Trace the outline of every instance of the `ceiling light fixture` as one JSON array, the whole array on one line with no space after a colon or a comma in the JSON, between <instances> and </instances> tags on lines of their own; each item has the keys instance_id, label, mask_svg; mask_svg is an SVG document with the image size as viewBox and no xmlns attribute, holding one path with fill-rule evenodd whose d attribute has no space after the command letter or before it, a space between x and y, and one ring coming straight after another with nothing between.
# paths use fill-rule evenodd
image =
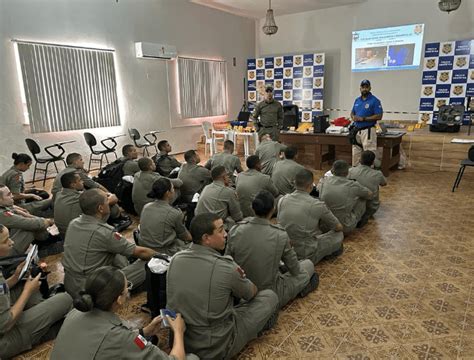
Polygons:
<instances>
[{"instance_id":1,"label":"ceiling light fixture","mask_svg":"<svg viewBox=\"0 0 474 360\"><path fill-rule=\"evenodd\" d=\"M266 20L264 25L262 28L263 32L267 35L271 35L276 34L278 30L278 26L276 25L274 17L272 8L271 7L271 0L269 0L269 8L267 11L266 16Z\"/></svg>"},{"instance_id":2,"label":"ceiling light fixture","mask_svg":"<svg viewBox=\"0 0 474 360\"><path fill-rule=\"evenodd\" d=\"M456 10L460 7L461 3L461 0L440 0L438 4L440 10L448 13L452 11Z\"/></svg>"}]
</instances>

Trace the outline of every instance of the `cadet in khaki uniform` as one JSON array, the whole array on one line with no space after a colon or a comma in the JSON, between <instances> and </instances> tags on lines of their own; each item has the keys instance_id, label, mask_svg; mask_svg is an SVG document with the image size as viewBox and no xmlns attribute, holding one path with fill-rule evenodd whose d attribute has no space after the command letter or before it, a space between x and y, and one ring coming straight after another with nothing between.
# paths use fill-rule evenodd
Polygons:
<instances>
[{"instance_id":1,"label":"cadet in khaki uniform","mask_svg":"<svg viewBox=\"0 0 474 360\"><path fill-rule=\"evenodd\" d=\"M136 172L140 171L137 160L138 156L137 150L136 147L130 144L129 144L122 146L122 155L124 156L119 159L124 162L123 169L122 167L123 175L126 176L133 176Z\"/></svg>"},{"instance_id":2,"label":"cadet in khaki uniform","mask_svg":"<svg viewBox=\"0 0 474 360\"><path fill-rule=\"evenodd\" d=\"M267 191L261 191L255 197L252 206L256 216L240 222L230 230L226 250L226 255L230 255L243 269L248 277L260 290L271 289L278 295L280 308L298 295L305 296L317 287L319 281L312 262L308 260L298 261L296 254L291 245L287 234L283 227L272 224L270 220L275 210L275 199L272 194ZM289 268L287 273L283 274L279 271L280 260Z\"/></svg>"},{"instance_id":3,"label":"cadet in khaki uniform","mask_svg":"<svg viewBox=\"0 0 474 360\"><path fill-rule=\"evenodd\" d=\"M204 188L199 198L195 213L196 215L204 213L215 213L223 220L226 226L226 229L230 229L236 222L241 221L243 217L237 197L236 192L230 187L230 180L228 174L223 166L217 166L211 171L211 175L213 182Z\"/></svg>"},{"instance_id":4,"label":"cadet in khaki uniform","mask_svg":"<svg viewBox=\"0 0 474 360\"><path fill-rule=\"evenodd\" d=\"M84 291L74 302L75 309L68 314L55 341L51 356L51 360L78 359L85 360L96 359L150 360L154 359L161 360L173 359L177 360L192 359L199 359L193 355L185 356L184 339L185 324L179 313L175 319L167 318L174 335L174 342L169 356L143 337L148 336L158 335L161 327L162 317L156 317L146 326L141 329L132 330L117 314L126 305L129 295L128 283L122 271L110 266L106 266L94 270L87 278Z\"/></svg>"},{"instance_id":5,"label":"cadet in khaki uniform","mask_svg":"<svg viewBox=\"0 0 474 360\"><path fill-rule=\"evenodd\" d=\"M158 173L154 171L156 170L155 163L149 158L144 157L138 160L138 164L141 171L134 175L134 181L132 191L132 199L135 210L139 216L147 203L154 201L147 196L152 189L154 182L163 177ZM180 188L183 182L179 179L170 179L170 180L175 188ZM179 193L175 192L175 197L172 202L174 202L179 197Z\"/></svg>"},{"instance_id":6,"label":"cadet in khaki uniform","mask_svg":"<svg viewBox=\"0 0 474 360\"><path fill-rule=\"evenodd\" d=\"M261 136L268 133L274 141L278 141L279 139L280 130L283 124L283 108L281 104L273 98L273 89L271 86L267 86L265 90L265 99L257 104L251 116L257 123L258 136Z\"/></svg>"},{"instance_id":7,"label":"cadet in khaki uniform","mask_svg":"<svg viewBox=\"0 0 474 360\"><path fill-rule=\"evenodd\" d=\"M138 260L131 264L128 264L127 258L132 256L144 260L149 260L156 252L148 248L138 246L130 242L119 233L115 232L113 227L106 223L110 210L105 192L97 189L83 191L79 199L81 209L83 213L80 217L73 220L69 225L64 246L64 255L62 261L65 273L64 282L66 291L74 297L83 289L86 276L94 270L101 266L112 265L122 269L125 274L135 287L144 282L145 278L144 262Z\"/></svg>"},{"instance_id":8,"label":"cadet in khaki uniform","mask_svg":"<svg viewBox=\"0 0 474 360\"><path fill-rule=\"evenodd\" d=\"M184 158L186 162L182 165L178 174L178 177L183 183L180 189L181 195L181 200L186 203L190 203L195 193L200 193L204 187L212 181L210 171L204 167L199 165L201 160L197 152L193 150L189 150L184 153Z\"/></svg>"},{"instance_id":9,"label":"cadet in khaki uniform","mask_svg":"<svg viewBox=\"0 0 474 360\"><path fill-rule=\"evenodd\" d=\"M171 146L167 140L161 140L157 145L159 152L160 153L155 155L151 158L154 160L156 167L156 171L162 175L162 176L175 178L177 175L171 174L174 169L181 166L181 164L174 156L169 154L172 150Z\"/></svg>"},{"instance_id":10,"label":"cadet in khaki uniform","mask_svg":"<svg viewBox=\"0 0 474 360\"><path fill-rule=\"evenodd\" d=\"M217 166L224 166L231 180L232 184L235 184L235 177L234 172L240 173L243 171L240 160L236 155L233 155L234 149L234 143L230 140L225 140L224 143L224 148L223 152L215 154L209 159L205 165L206 168L210 170Z\"/></svg>"},{"instance_id":11,"label":"cadet in khaki uniform","mask_svg":"<svg viewBox=\"0 0 474 360\"><path fill-rule=\"evenodd\" d=\"M64 240L69 223L74 219L80 216L82 213L79 203L79 198L84 188L83 181L77 173L66 173L61 177L62 189L57 195L56 193L54 211L54 217L55 223L59 231Z\"/></svg>"},{"instance_id":12,"label":"cadet in khaki uniform","mask_svg":"<svg viewBox=\"0 0 474 360\"><path fill-rule=\"evenodd\" d=\"M260 143L256 150L255 154L260 158L262 165L262 173L269 175L271 175L275 164L280 158L280 153L286 149L286 146L275 141L272 141L269 135L267 134L261 137Z\"/></svg>"},{"instance_id":13,"label":"cadet in khaki uniform","mask_svg":"<svg viewBox=\"0 0 474 360\"><path fill-rule=\"evenodd\" d=\"M177 253L172 259L167 274L167 308L180 312L186 321L185 343L187 351L194 353L204 359L230 359L239 353L243 347L261 331L270 328L276 322L278 305L278 296L271 290L258 291L256 287L245 275L243 271L230 256L222 256L219 252L224 250L226 233L223 222L216 214L203 213L195 217L191 223L190 230L194 242L189 249ZM245 300L234 307L234 297Z\"/></svg>"},{"instance_id":14,"label":"cadet in khaki uniform","mask_svg":"<svg viewBox=\"0 0 474 360\"><path fill-rule=\"evenodd\" d=\"M276 187L279 191L279 194L284 195L292 193L295 189L294 181L296 174L305 167L301 165L294 160L297 154L297 147L291 146L284 149L285 159L276 162L271 176L272 180Z\"/></svg>"},{"instance_id":15,"label":"cadet in khaki uniform","mask_svg":"<svg viewBox=\"0 0 474 360\"><path fill-rule=\"evenodd\" d=\"M11 236L15 242L11 255L23 254L34 240L43 241L47 240L49 235L47 231L47 228L53 225L54 221L48 218L43 218L31 215L26 210L14 205L13 196L8 187L0 185L0 223L10 228Z\"/></svg>"},{"instance_id":16,"label":"cadet in khaki uniform","mask_svg":"<svg viewBox=\"0 0 474 360\"><path fill-rule=\"evenodd\" d=\"M155 181L152 190L149 194L150 198L155 199L154 201L145 205L140 218L140 245L148 247L160 253L164 253L171 256L177 252L187 247L185 242L191 242L191 236L185 227L183 221L183 213L178 209L172 207L170 203L175 196L173 186L170 179L163 177Z\"/></svg>"},{"instance_id":17,"label":"cadet in khaki uniform","mask_svg":"<svg viewBox=\"0 0 474 360\"><path fill-rule=\"evenodd\" d=\"M286 230L291 240L291 242L299 259L310 259L315 265L322 259L327 256L342 254L342 245L344 236L342 232L342 226L337 219L331 212L323 202L311 196L314 178L312 172L306 169L302 169L295 176L296 191L281 198L278 204L278 221ZM323 233L322 228L327 232Z\"/></svg>"},{"instance_id":18,"label":"cadet in khaki uniform","mask_svg":"<svg viewBox=\"0 0 474 360\"><path fill-rule=\"evenodd\" d=\"M261 174L261 163L259 157L256 155L251 155L246 159L246 163L248 170L239 174L236 181L236 190L241 210L244 217L255 216L254 212L252 208L252 202L255 195L262 190L269 191L274 196L278 196L278 190L274 185L269 175Z\"/></svg>"},{"instance_id":19,"label":"cadet in khaki uniform","mask_svg":"<svg viewBox=\"0 0 474 360\"><path fill-rule=\"evenodd\" d=\"M369 218L374 215L380 206L379 195L379 186L386 186L387 182L381 171L373 169L372 166L375 160L375 154L369 150L361 153L361 164L355 167L350 168L348 178L356 181L367 188L373 193L373 197L371 200L367 200L366 205L366 211L363 218Z\"/></svg>"},{"instance_id":20,"label":"cadet in khaki uniform","mask_svg":"<svg viewBox=\"0 0 474 360\"><path fill-rule=\"evenodd\" d=\"M56 335L60 325L59 320L60 322L70 309L72 304L72 300L70 296L66 294L59 294L51 297L31 307L28 307L29 300L33 297L38 294L40 283L40 274L35 278L31 278L27 279L20 294L17 299L12 299L10 292L10 288L16 287L20 286L18 278L23 265L21 264L10 278L5 279L2 272L2 268L0 266L0 358L4 359L8 359L22 352L29 350L34 346L44 341L51 340ZM8 229L0 224L0 257L9 255L14 242L9 237Z\"/></svg>"},{"instance_id":21,"label":"cadet in khaki uniform","mask_svg":"<svg viewBox=\"0 0 474 360\"><path fill-rule=\"evenodd\" d=\"M371 199L373 195L371 191L357 182L347 178L349 166L344 160L338 160L334 162L331 172L333 176L327 177L323 180L320 186L320 197L340 222L343 226L344 234L348 234L358 226L361 227L359 223L366 210L366 200Z\"/></svg>"}]
</instances>

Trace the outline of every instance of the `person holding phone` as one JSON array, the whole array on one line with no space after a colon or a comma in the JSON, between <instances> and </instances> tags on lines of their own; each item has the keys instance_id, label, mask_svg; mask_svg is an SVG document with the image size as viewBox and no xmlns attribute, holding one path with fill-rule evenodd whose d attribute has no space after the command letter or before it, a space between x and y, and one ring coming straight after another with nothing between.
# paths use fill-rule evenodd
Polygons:
<instances>
[{"instance_id":1,"label":"person holding phone","mask_svg":"<svg viewBox=\"0 0 474 360\"><path fill-rule=\"evenodd\" d=\"M184 334L186 327L183 319L180 314L176 314L176 318L167 316L167 321L174 334L173 345L169 355L145 339L145 337L157 335L161 327L162 320L161 316L156 317L146 326L138 330L133 330L127 327L118 314L120 310L126 303L129 297L130 284L122 271L112 266L105 266L92 271L85 281L85 288L74 300L74 309L67 316L55 342L50 360L73 358L78 359L167 359L199 359L194 354L186 355L184 345Z\"/></svg>"}]
</instances>

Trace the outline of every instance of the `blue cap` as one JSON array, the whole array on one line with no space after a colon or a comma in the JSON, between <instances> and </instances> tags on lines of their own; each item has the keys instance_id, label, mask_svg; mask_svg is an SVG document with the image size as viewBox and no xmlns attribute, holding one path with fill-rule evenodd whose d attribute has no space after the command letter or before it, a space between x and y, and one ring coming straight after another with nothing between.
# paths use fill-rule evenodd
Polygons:
<instances>
[{"instance_id":1,"label":"blue cap","mask_svg":"<svg viewBox=\"0 0 474 360\"><path fill-rule=\"evenodd\" d=\"M369 86L370 88L371 84L370 81L366 79L364 80L362 80L360 84L361 88L363 86Z\"/></svg>"}]
</instances>

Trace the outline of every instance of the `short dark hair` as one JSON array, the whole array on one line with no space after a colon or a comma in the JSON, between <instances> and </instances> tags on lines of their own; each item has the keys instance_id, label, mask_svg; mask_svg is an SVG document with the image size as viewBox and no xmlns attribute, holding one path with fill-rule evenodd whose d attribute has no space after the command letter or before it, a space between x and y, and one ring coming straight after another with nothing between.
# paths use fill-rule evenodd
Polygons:
<instances>
[{"instance_id":1,"label":"short dark hair","mask_svg":"<svg viewBox=\"0 0 474 360\"><path fill-rule=\"evenodd\" d=\"M225 140L224 143L224 149L230 149L234 147L234 142L230 140Z\"/></svg>"},{"instance_id":2,"label":"short dark hair","mask_svg":"<svg viewBox=\"0 0 474 360\"><path fill-rule=\"evenodd\" d=\"M134 145L130 144L127 144L122 147L122 155L125 156L127 156L131 151L133 147L134 149Z\"/></svg>"},{"instance_id":3,"label":"short dark hair","mask_svg":"<svg viewBox=\"0 0 474 360\"><path fill-rule=\"evenodd\" d=\"M250 155L246 160L246 164L248 169L255 169L258 164L259 163L261 162L259 156L257 155Z\"/></svg>"},{"instance_id":4,"label":"short dark hair","mask_svg":"<svg viewBox=\"0 0 474 360\"><path fill-rule=\"evenodd\" d=\"M151 165L153 162L153 160L147 157L143 157L139 159L138 158L137 164L138 162L139 169L142 171L147 171L150 169Z\"/></svg>"},{"instance_id":5,"label":"short dark hair","mask_svg":"<svg viewBox=\"0 0 474 360\"><path fill-rule=\"evenodd\" d=\"M79 176L79 174L78 173L74 171L75 172L68 172L62 175L60 179L62 187L65 188L70 188L71 184L75 182Z\"/></svg>"},{"instance_id":6,"label":"short dark hair","mask_svg":"<svg viewBox=\"0 0 474 360\"><path fill-rule=\"evenodd\" d=\"M213 213L201 213L203 214L196 215L191 222L190 227L190 231L192 238L193 243L198 244L202 244L202 238L205 234L212 235L215 229L214 221L221 219L217 214Z\"/></svg>"},{"instance_id":7,"label":"short dark hair","mask_svg":"<svg viewBox=\"0 0 474 360\"><path fill-rule=\"evenodd\" d=\"M67 155L66 160L66 164L69 165L73 164L76 161L80 158L82 157L82 155L78 153L71 153Z\"/></svg>"},{"instance_id":8,"label":"short dark hair","mask_svg":"<svg viewBox=\"0 0 474 360\"><path fill-rule=\"evenodd\" d=\"M288 159L294 159L298 152L298 151L297 147L293 146L289 146L284 150L285 158Z\"/></svg>"},{"instance_id":9,"label":"short dark hair","mask_svg":"<svg viewBox=\"0 0 474 360\"><path fill-rule=\"evenodd\" d=\"M184 157L185 161L189 163L191 161L196 157L196 153L195 150L189 150L184 153Z\"/></svg>"},{"instance_id":10,"label":"short dark hair","mask_svg":"<svg viewBox=\"0 0 474 360\"><path fill-rule=\"evenodd\" d=\"M346 161L342 160L336 160L333 165L331 170L334 176L347 176L349 168L349 164Z\"/></svg>"},{"instance_id":11,"label":"short dark hair","mask_svg":"<svg viewBox=\"0 0 474 360\"><path fill-rule=\"evenodd\" d=\"M166 140L162 140L158 142L157 146L160 151L162 151L164 148L167 142L168 144L168 141Z\"/></svg>"},{"instance_id":12,"label":"short dark hair","mask_svg":"<svg viewBox=\"0 0 474 360\"><path fill-rule=\"evenodd\" d=\"M84 214L92 216L96 216L99 205L104 204L104 200L106 196L103 190L93 188L95 189L90 189L86 190L80 195L79 200L79 204L81 209Z\"/></svg>"},{"instance_id":13,"label":"short dark hair","mask_svg":"<svg viewBox=\"0 0 474 360\"><path fill-rule=\"evenodd\" d=\"M314 181L314 176L312 172L310 170L306 169L301 169L296 173L295 180L295 186L298 188L304 188L313 183Z\"/></svg>"},{"instance_id":14,"label":"short dark hair","mask_svg":"<svg viewBox=\"0 0 474 360\"><path fill-rule=\"evenodd\" d=\"M84 290L80 291L78 296L74 300L74 307L81 312L87 312L95 308L105 311L109 311L117 298L123 293L125 286L125 275L121 270L113 266L103 266L91 272L87 277L85 283Z\"/></svg>"},{"instance_id":15,"label":"short dark hair","mask_svg":"<svg viewBox=\"0 0 474 360\"><path fill-rule=\"evenodd\" d=\"M172 189L172 185L170 180L166 177L162 177L158 179L153 183L152 189L147 195L147 197L154 199L163 199L164 196L166 192L171 190Z\"/></svg>"},{"instance_id":16,"label":"short dark hair","mask_svg":"<svg viewBox=\"0 0 474 360\"><path fill-rule=\"evenodd\" d=\"M252 202L252 208L257 216L267 216L274 208L275 197L268 191L264 190L263 190L258 193L255 196Z\"/></svg>"},{"instance_id":17,"label":"short dark hair","mask_svg":"<svg viewBox=\"0 0 474 360\"><path fill-rule=\"evenodd\" d=\"M12 159L14 159L14 165L20 164L21 163L25 164L30 163L32 162L32 158L27 154L23 153L16 154L18 153L12 153Z\"/></svg>"},{"instance_id":18,"label":"short dark hair","mask_svg":"<svg viewBox=\"0 0 474 360\"><path fill-rule=\"evenodd\" d=\"M211 176L212 180L216 180L222 176L222 175L226 173L226 170L224 166L220 165L215 167L211 170Z\"/></svg>"},{"instance_id":19,"label":"short dark hair","mask_svg":"<svg viewBox=\"0 0 474 360\"><path fill-rule=\"evenodd\" d=\"M361 157L360 162L362 165L371 166L372 166L374 162L376 157L374 152L370 151L371 150L366 150L361 153Z\"/></svg>"}]
</instances>

